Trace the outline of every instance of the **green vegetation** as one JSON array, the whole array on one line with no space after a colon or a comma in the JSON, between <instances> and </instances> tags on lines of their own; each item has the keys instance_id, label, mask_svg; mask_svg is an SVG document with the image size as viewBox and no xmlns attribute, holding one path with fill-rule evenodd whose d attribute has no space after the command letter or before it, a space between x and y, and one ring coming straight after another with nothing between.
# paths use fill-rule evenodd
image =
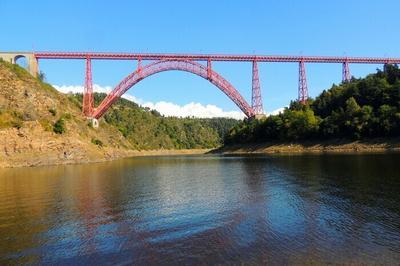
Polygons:
<instances>
[{"instance_id":1,"label":"green vegetation","mask_svg":"<svg viewBox=\"0 0 400 266\"><path fill-rule=\"evenodd\" d=\"M65 133L66 129L65 124L65 122L63 118L61 118L57 120L53 126L53 131L57 134L61 134Z\"/></svg>"},{"instance_id":2,"label":"green vegetation","mask_svg":"<svg viewBox=\"0 0 400 266\"><path fill-rule=\"evenodd\" d=\"M17 77L23 80L26 80L31 78L31 75L27 72L25 68L22 67L17 64L12 64L8 62L4 61L1 63L4 64L8 66L13 72L14 73L15 73Z\"/></svg>"},{"instance_id":3,"label":"green vegetation","mask_svg":"<svg viewBox=\"0 0 400 266\"><path fill-rule=\"evenodd\" d=\"M101 123L107 123L117 128L128 141L137 149L181 149L204 148L214 148L222 145L223 139L225 135L232 126L239 122L235 119L215 118L209 119L187 118L165 117L156 111L141 107L135 103L125 99L121 98L105 113ZM82 102L82 94L70 95L70 100L77 104ZM99 104L106 94L102 93L94 93L95 106Z\"/></svg>"},{"instance_id":4,"label":"green vegetation","mask_svg":"<svg viewBox=\"0 0 400 266\"><path fill-rule=\"evenodd\" d=\"M49 112L54 116L56 116L57 112L56 109L52 108L49 108Z\"/></svg>"},{"instance_id":5,"label":"green vegetation","mask_svg":"<svg viewBox=\"0 0 400 266\"><path fill-rule=\"evenodd\" d=\"M1 110L0 108L0 129L2 128L6 128L13 127L19 129L22 127L23 123L23 115L20 113L16 111L8 110Z\"/></svg>"},{"instance_id":6,"label":"green vegetation","mask_svg":"<svg viewBox=\"0 0 400 266\"><path fill-rule=\"evenodd\" d=\"M49 132L53 130L53 127L50 121L46 119L40 119L39 122L44 130L46 131L50 131Z\"/></svg>"},{"instance_id":7,"label":"green vegetation","mask_svg":"<svg viewBox=\"0 0 400 266\"><path fill-rule=\"evenodd\" d=\"M100 147L103 147L103 142L101 140L94 138L92 138L91 142L96 145Z\"/></svg>"},{"instance_id":8,"label":"green vegetation","mask_svg":"<svg viewBox=\"0 0 400 266\"><path fill-rule=\"evenodd\" d=\"M72 115L69 113L64 113L62 116L62 118L68 120L72 119Z\"/></svg>"},{"instance_id":9,"label":"green vegetation","mask_svg":"<svg viewBox=\"0 0 400 266\"><path fill-rule=\"evenodd\" d=\"M331 89L322 92L315 100L311 99L304 105L294 101L279 115L270 116L263 120L246 120L234 126L224 140L225 144L242 143L252 143L270 141L291 141L313 139L331 139L335 138L354 139L361 139L377 137L392 137L400 135L400 71L397 65L385 65L383 71L379 70L375 73L361 79L354 79L350 82L338 85L333 85Z\"/></svg>"},{"instance_id":10,"label":"green vegetation","mask_svg":"<svg viewBox=\"0 0 400 266\"><path fill-rule=\"evenodd\" d=\"M38 73L37 79L38 78L41 82L45 82L46 78L45 73L41 71Z\"/></svg>"}]
</instances>

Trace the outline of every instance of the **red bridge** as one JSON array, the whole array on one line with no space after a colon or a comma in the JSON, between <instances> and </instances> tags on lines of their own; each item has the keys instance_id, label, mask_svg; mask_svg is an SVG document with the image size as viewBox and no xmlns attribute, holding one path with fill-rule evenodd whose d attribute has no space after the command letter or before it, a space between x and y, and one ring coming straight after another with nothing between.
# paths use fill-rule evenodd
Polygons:
<instances>
[{"instance_id":1,"label":"red bridge","mask_svg":"<svg viewBox=\"0 0 400 266\"><path fill-rule=\"evenodd\" d=\"M32 74L36 75L38 67L38 60L45 59L81 59L86 60L86 67L85 86L83 98L83 112L85 116L97 119L101 117L115 101L137 83L143 79L157 73L172 70L176 70L189 72L208 80L228 96L243 112L248 117L263 116L263 108L258 71L257 63L262 62L268 62L299 63L299 76L298 99L300 102L305 103L308 97L307 81L305 63L338 63L342 64L342 82L348 82L351 78L349 64L400 64L400 58L342 57L312 56L274 56L242 55L221 55L199 54L164 54L142 53L101 53L79 52L47 52L23 53L13 52L11 53L0 53L0 57L15 63L16 59L22 57L26 57ZM136 70L123 79L106 97L96 108L94 105L93 96L92 79L91 60L133 60L137 61L137 66ZM252 105L250 106L247 102L233 86L225 79L212 69L212 63L217 61L246 62L252 62ZM142 63L144 61L150 62L144 66Z\"/></svg>"}]
</instances>

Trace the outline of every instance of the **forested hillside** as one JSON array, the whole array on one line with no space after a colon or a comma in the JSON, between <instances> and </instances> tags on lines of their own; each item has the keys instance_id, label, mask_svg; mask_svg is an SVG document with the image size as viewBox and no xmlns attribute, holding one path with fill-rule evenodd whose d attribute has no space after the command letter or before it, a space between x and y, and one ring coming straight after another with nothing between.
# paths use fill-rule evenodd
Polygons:
<instances>
[{"instance_id":1,"label":"forested hillside","mask_svg":"<svg viewBox=\"0 0 400 266\"><path fill-rule=\"evenodd\" d=\"M165 117L156 111L141 107L135 103L126 99L121 98L107 111L100 123L106 123L116 127L131 144L137 149L181 149L204 148L212 148L220 146L223 142L225 134L239 121L234 119L218 118L209 118L211 119ZM95 106L107 95L102 93L95 93ZM80 106L82 99L82 94L70 95Z\"/></svg>"},{"instance_id":2,"label":"forested hillside","mask_svg":"<svg viewBox=\"0 0 400 266\"><path fill-rule=\"evenodd\" d=\"M400 71L397 65L385 65L383 71L377 69L377 73L369 75L365 78L351 80L351 82L334 85L328 90L324 90L316 99L309 99L307 103L303 105L296 101L278 115L270 116L263 120L246 120L233 127L225 139L225 144L246 143L257 143L269 141L321 140L337 138L357 140L380 137L395 137L400 135Z\"/></svg>"}]
</instances>

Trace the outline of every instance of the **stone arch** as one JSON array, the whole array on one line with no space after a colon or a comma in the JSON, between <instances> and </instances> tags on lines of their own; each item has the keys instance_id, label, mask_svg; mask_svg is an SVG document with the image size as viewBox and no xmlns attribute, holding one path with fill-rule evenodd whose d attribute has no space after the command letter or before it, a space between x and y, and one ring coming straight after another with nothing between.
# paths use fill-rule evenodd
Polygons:
<instances>
[{"instance_id":1,"label":"stone arch","mask_svg":"<svg viewBox=\"0 0 400 266\"><path fill-rule=\"evenodd\" d=\"M29 58L28 60L27 56L20 54L17 55L13 57L15 58L12 59L13 63L12 61L13 64L18 64L18 60L23 59L25 59L26 65L24 66L27 70L29 67Z\"/></svg>"}]
</instances>

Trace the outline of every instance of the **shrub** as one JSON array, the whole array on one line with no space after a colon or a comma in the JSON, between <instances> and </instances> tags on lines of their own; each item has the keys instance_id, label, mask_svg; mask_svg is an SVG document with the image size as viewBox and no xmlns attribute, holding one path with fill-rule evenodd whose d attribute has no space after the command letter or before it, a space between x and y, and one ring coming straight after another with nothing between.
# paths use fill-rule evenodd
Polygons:
<instances>
[{"instance_id":1,"label":"shrub","mask_svg":"<svg viewBox=\"0 0 400 266\"><path fill-rule=\"evenodd\" d=\"M96 145L100 147L103 147L103 142L101 140L94 138L92 138L91 142Z\"/></svg>"},{"instance_id":2,"label":"shrub","mask_svg":"<svg viewBox=\"0 0 400 266\"><path fill-rule=\"evenodd\" d=\"M62 118L67 119L65 120L70 120L72 117L73 116L69 113L64 113L66 114L63 114Z\"/></svg>"},{"instance_id":3,"label":"shrub","mask_svg":"<svg viewBox=\"0 0 400 266\"><path fill-rule=\"evenodd\" d=\"M52 108L48 108L50 109L48 111L54 116L56 116L57 112L56 109Z\"/></svg>"},{"instance_id":4,"label":"shrub","mask_svg":"<svg viewBox=\"0 0 400 266\"><path fill-rule=\"evenodd\" d=\"M64 119L60 118L61 119L57 120L53 126L53 131L57 134L61 134L65 133L66 130L65 125Z\"/></svg>"},{"instance_id":5,"label":"shrub","mask_svg":"<svg viewBox=\"0 0 400 266\"><path fill-rule=\"evenodd\" d=\"M52 131L52 126L50 122L50 121L44 119L40 119L42 120L39 120L39 122L44 130L47 131Z\"/></svg>"},{"instance_id":6,"label":"shrub","mask_svg":"<svg viewBox=\"0 0 400 266\"><path fill-rule=\"evenodd\" d=\"M18 129L19 129L21 128L23 124L21 120L13 120L11 123L12 126Z\"/></svg>"}]
</instances>

